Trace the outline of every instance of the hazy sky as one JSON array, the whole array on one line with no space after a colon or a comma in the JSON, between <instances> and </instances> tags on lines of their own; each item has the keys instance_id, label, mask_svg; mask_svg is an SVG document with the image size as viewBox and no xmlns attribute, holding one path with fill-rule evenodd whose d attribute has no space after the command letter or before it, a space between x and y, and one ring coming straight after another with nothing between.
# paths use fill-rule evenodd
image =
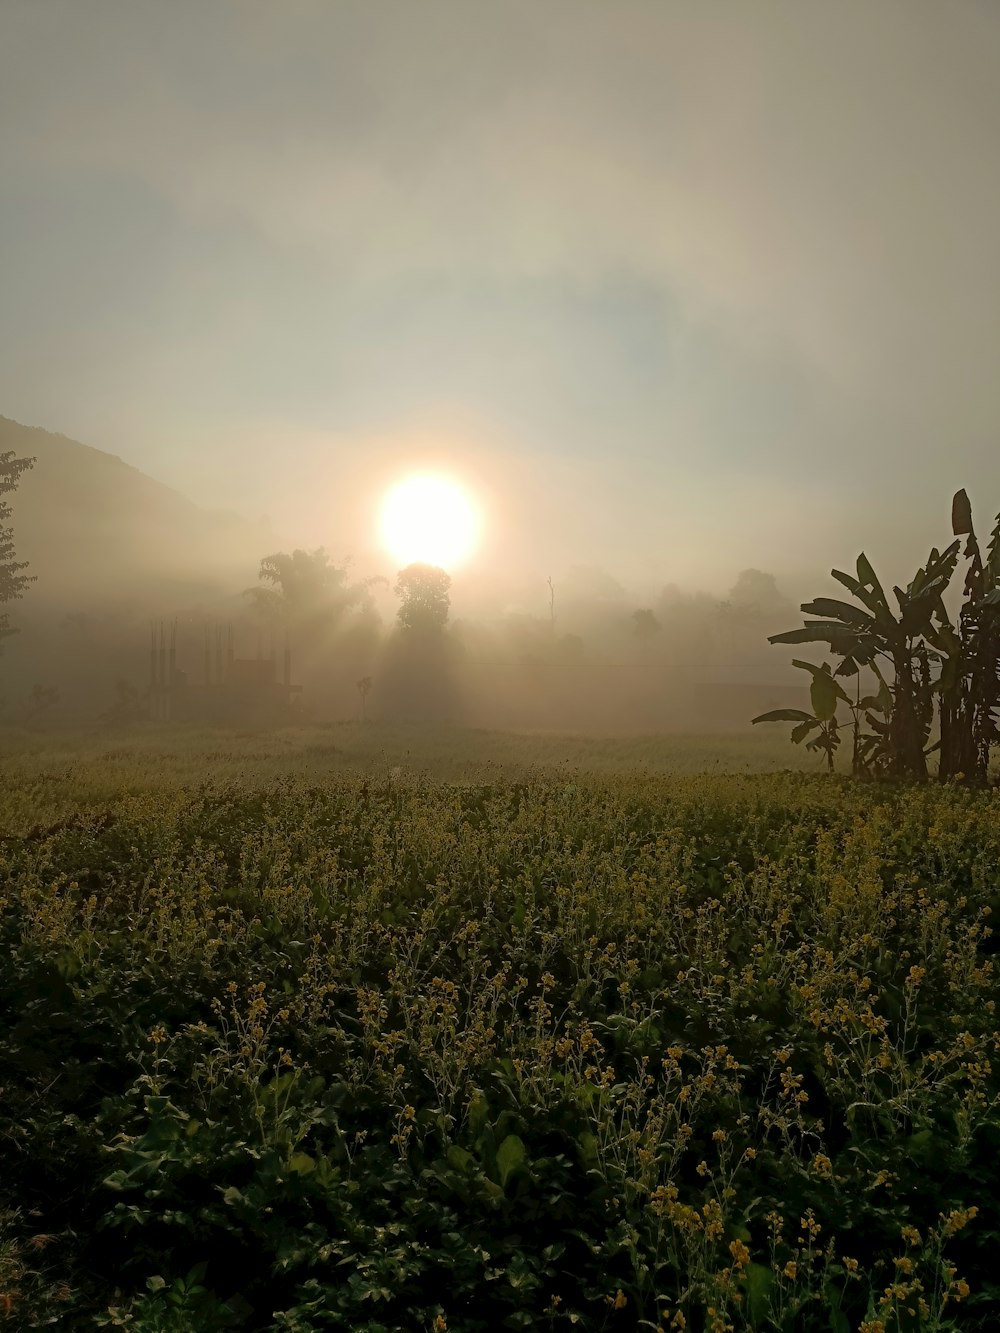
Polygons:
<instances>
[{"instance_id":1,"label":"hazy sky","mask_svg":"<svg viewBox=\"0 0 1000 1333\"><path fill-rule=\"evenodd\" d=\"M502 562L544 576L575 563L598 563L641 588L673 580L723 588L747 564L823 583L790 592L828 592L824 572L866 549L897 580L932 542L947 541L950 494L966 484L982 529L1000 507L1000 12L996 0L690 0L1 0L0 18L0 413L104 447L204 503L268 515L289 541L353 553L370 567L378 490L411 465L445 461L480 494L492 521L479 569Z\"/></svg>"}]
</instances>

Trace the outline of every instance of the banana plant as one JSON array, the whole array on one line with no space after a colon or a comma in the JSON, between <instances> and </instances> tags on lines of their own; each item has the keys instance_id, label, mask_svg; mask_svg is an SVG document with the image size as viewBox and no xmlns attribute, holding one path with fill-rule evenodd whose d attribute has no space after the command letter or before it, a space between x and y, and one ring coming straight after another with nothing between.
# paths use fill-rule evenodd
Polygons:
<instances>
[{"instance_id":1,"label":"banana plant","mask_svg":"<svg viewBox=\"0 0 1000 1333\"><path fill-rule=\"evenodd\" d=\"M799 744L815 731L820 733L807 742L806 749L825 752L829 771L834 772L834 754L840 743L839 724L836 716L838 702L843 701L850 705L851 700L831 671L829 664L819 666L793 658L793 665L811 673L810 699L813 712L790 708L773 710L752 719L752 723L779 721L793 721L797 724L791 731L791 741Z\"/></svg>"},{"instance_id":2,"label":"banana plant","mask_svg":"<svg viewBox=\"0 0 1000 1333\"><path fill-rule=\"evenodd\" d=\"M935 610L936 623L927 637L931 652L940 666L936 687L939 698L940 732L939 779L958 779L982 785L987 779L991 746L1000 742L996 713L1000 710L1000 518L998 514L984 563L974 529L970 502L964 489L954 494L952 506L952 527L954 535L967 538L963 555L969 562L964 585L965 602L959 614L957 627L951 620L942 601Z\"/></svg>"},{"instance_id":3,"label":"banana plant","mask_svg":"<svg viewBox=\"0 0 1000 1333\"><path fill-rule=\"evenodd\" d=\"M833 756L840 743L841 725L837 716L838 703L846 703L852 714L852 773L858 776L878 766L873 759L882 744L885 725L874 714L888 714L891 709L891 694L886 681L875 667L880 682L877 694L861 696L861 674L857 663L849 656L834 673L826 662L820 666L793 658L793 665L811 673L810 699L813 713L798 709L777 709L754 718L752 722L794 721L797 725L791 731L791 741L799 743L818 730L820 734L807 742L806 749L826 752L829 770L834 771ZM857 679L856 697L852 700L837 678L854 675ZM862 716L874 730L866 733L860 729Z\"/></svg>"},{"instance_id":4,"label":"banana plant","mask_svg":"<svg viewBox=\"0 0 1000 1333\"><path fill-rule=\"evenodd\" d=\"M842 661L830 678L858 677L855 701L845 700L852 711L854 731L852 771L927 780L927 756L939 750L938 779L986 783L992 745L1000 745L1000 518L998 514L984 560L974 528L968 495L963 488L952 500L952 533L958 539L941 552L935 547L906 589L892 588L898 610L892 607L864 552L857 559L856 576L835 569L830 572L861 605L823 596L800 607L812 617L799 629L769 637L770 643L824 642ZM812 715L798 710L778 710L753 721L795 720L795 741L820 729L811 746L826 749L831 766L837 722L828 715L830 685L821 684L823 707L814 702ZM954 622L943 600L961 557L968 561L964 583L964 602ZM860 670L865 667L879 681L876 693L861 697ZM937 705L939 740L928 745ZM870 730L861 731L863 717ZM808 666L813 673L827 670Z\"/></svg>"},{"instance_id":5,"label":"banana plant","mask_svg":"<svg viewBox=\"0 0 1000 1333\"><path fill-rule=\"evenodd\" d=\"M933 720L934 700L930 670L931 658L925 638L933 629L933 616L943 606L942 597L957 564L960 543L956 541L942 553L933 547L927 560L906 589L892 588L899 608L897 616L864 552L856 561L856 577L835 569L830 572L861 603L861 607L825 596L801 605L802 612L817 617L798 629L768 637L770 643L824 642L843 661L831 678L856 675L861 667L869 668L880 682L877 694L861 698L845 700L854 712L854 772L873 771L924 781L927 777L927 745ZM862 713L872 729L868 734L859 731ZM770 714L754 720L781 720Z\"/></svg>"}]
</instances>

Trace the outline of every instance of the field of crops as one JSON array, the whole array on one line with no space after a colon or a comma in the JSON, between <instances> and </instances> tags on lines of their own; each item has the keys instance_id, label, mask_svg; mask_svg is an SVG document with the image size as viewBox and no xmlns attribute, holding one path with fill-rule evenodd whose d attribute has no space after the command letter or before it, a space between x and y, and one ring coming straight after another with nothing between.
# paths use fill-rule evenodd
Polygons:
<instances>
[{"instance_id":1,"label":"field of crops","mask_svg":"<svg viewBox=\"0 0 1000 1333\"><path fill-rule=\"evenodd\" d=\"M0 813L0 832L17 832L24 821L51 819L118 794L198 785L209 778L259 788L289 777L316 783L346 776L406 783L427 779L467 785L534 773L607 775L804 771L821 773L826 760L789 745L785 726L745 731L740 734L635 736L629 737L500 732L428 725L338 723L243 732L152 724L116 730L98 726L53 734L25 730L0 733L0 779L6 786Z\"/></svg>"},{"instance_id":2,"label":"field of crops","mask_svg":"<svg viewBox=\"0 0 1000 1333\"><path fill-rule=\"evenodd\" d=\"M804 757L782 737L624 742L344 729L259 737L170 731L8 738L0 773L0 1327L131 1328L138 1333L542 1329L883 1333L996 1327L1000 1316L1000 1037L991 917L1000 909L1000 796L950 787L903 788L778 769Z\"/></svg>"}]
</instances>

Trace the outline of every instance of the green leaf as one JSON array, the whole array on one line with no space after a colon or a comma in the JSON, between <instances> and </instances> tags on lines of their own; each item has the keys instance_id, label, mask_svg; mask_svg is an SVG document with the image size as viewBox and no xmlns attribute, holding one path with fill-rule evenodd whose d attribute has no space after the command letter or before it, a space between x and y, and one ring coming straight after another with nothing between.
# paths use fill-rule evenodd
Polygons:
<instances>
[{"instance_id":1,"label":"green leaf","mask_svg":"<svg viewBox=\"0 0 1000 1333\"><path fill-rule=\"evenodd\" d=\"M832 636L839 638L845 634L845 628L840 622L829 620L810 621L799 629L768 636L768 642L773 644L786 643L829 642ZM855 638L853 631L849 637Z\"/></svg>"},{"instance_id":2,"label":"green leaf","mask_svg":"<svg viewBox=\"0 0 1000 1333\"><path fill-rule=\"evenodd\" d=\"M832 651L841 656L850 656L860 662L869 664L877 652L886 651L886 636L882 634L866 633L846 627L839 622L826 620L809 622L800 629L768 636L768 642L774 644L791 644L821 642L829 644Z\"/></svg>"},{"instance_id":3,"label":"green leaf","mask_svg":"<svg viewBox=\"0 0 1000 1333\"><path fill-rule=\"evenodd\" d=\"M449 1146L446 1155L446 1159L449 1165L454 1169L460 1171L464 1171L473 1160L473 1155L469 1152L458 1145L453 1144Z\"/></svg>"},{"instance_id":4,"label":"green leaf","mask_svg":"<svg viewBox=\"0 0 1000 1333\"><path fill-rule=\"evenodd\" d=\"M789 708L778 709L756 717L752 719L752 723L780 721L791 721L802 722L815 720L810 714L802 710Z\"/></svg>"},{"instance_id":5,"label":"green leaf","mask_svg":"<svg viewBox=\"0 0 1000 1333\"><path fill-rule=\"evenodd\" d=\"M966 490L963 488L954 494L952 505L952 532L957 536L973 534L973 527L971 505Z\"/></svg>"},{"instance_id":6,"label":"green leaf","mask_svg":"<svg viewBox=\"0 0 1000 1333\"><path fill-rule=\"evenodd\" d=\"M511 1174L524 1163L526 1154L523 1142L518 1136L511 1134L502 1141L497 1150L496 1157L497 1166L501 1185L505 1186Z\"/></svg>"},{"instance_id":7,"label":"green leaf","mask_svg":"<svg viewBox=\"0 0 1000 1333\"><path fill-rule=\"evenodd\" d=\"M906 1144L908 1152L917 1162L927 1165L935 1156L939 1155L942 1147L932 1130L926 1128L910 1135Z\"/></svg>"},{"instance_id":8,"label":"green leaf","mask_svg":"<svg viewBox=\"0 0 1000 1333\"><path fill-rule=\"evenodd\" d=\"M598 1141L595 1135L589 1131L582 1131L577 1137L583 1159L588 1163L593 1163L597 1161L598 1151Z\"/></svg>"},{"instance_id":9,"label":"green leaf","mask_svg":"<svg viewBox=\"0 0 1000 1333\"><path fill-rule=\"evenodd\" d=\"M813 664L797 659L793 659L793 665L810 672L813 678L810 693L815 717L821 721L830 721L835 717L837 704L841 701L850 703L849 697L832 675L828 663L819 668Z\"/></svg>"},{"instance_id":10,"label":"green leaf","mask_svg":"<svg viewBox=\"0 0 1000 1333\"><path fill-rule=\"evenodd\" d=\"M858 579L863 587L872 589L881 599L883 603L887 605L885 595L873 568L864 553L860 553L857 559L856 566Z\"/></svg>"},{"instance_id":11,"label":"green leaf","mask_svg":"<svg viewBox=\"0 0 1000 1333\"><path fill-rule=\"evenodd\" d=\"M809 688L809 701L812 705L812 710L821 721L829 722L836 716L837 706L841 700L847 700L847 696L832 676L812 676L812 684Z\"/></svg>"},{"instance_id":12,"label":"green leaf","mask_svg":"<svg viewBox=\"0 0 1000 1333\"><path fill-rule=\"evenodd\" d=\"M473 1136L478 1138L486 1124L489 1106L486 1096L481 1090L476 1090L470 1101L467 1114L469 1127Z\"/></svg>"},{"instance_id":13,"label":"green leaf","mask_svg":"<svg viewBox=\"0 0 1000 1333\"><path fill-rule=\"evenodd\" d=\"M289 1169L294 1173L300 1175L305 1175L309 1174L316 1169L316 1164L314 1158L305 1152L294 1153L289 1162Z\"/></svg>"},{"instance_id":14,"label":"green leaf","mask_svg":"<svg viewBox=\"0 0 1000 1333\"><path fill-rule=\"evenodd\" d=\"M55 968L63 980L71 980L78 976L81 970L81 961L77 954L69 947L60 952L55 961Z\"/></svg>"},{"instance_id":15,"label":"green leaf","mask_svg":"<svg viewBox=\"0 0 1000 1333\"><path fill-rule=\"evenodd\" d=\"M866 557L862 554L858 559L858 579L839 570L831 570L831 576L846 587L872 612L879 627L884 631L892 633L896 625L883 591Z\"/></svg>"},{"instance_id":16,"label":"green leaf","mask_svg":"<svg viewBox=\"0 0 1000 1333\"><path fill-rule=\"evenodd\" d=\"M872 695L868 695L861 698L859 705L861 711L872 710L870 711L885 712L884 702L880 697Z\"/></svg>"},{"instance_id":17,"label":"green leaf","mask_svg":"<svg viewBox=\"0 0 1000 1333\"><path fill-rule=\"evenodd\" d=\"M853 627L871 631L875 628L874 618L860 609L837 599L821 597L807 603L802 604L800 609L806 614L841 621Z\"/></svg>"},{"instance_id":18,"label":"green leaf","mask_svg":"<svg viewBox=\"0 0 1000 1333\"><path fill-rule=\"evenodd\" d=\"M941 652L949 656L957 656L961 651L962 645L961 640L951 623L940 625L932 634L928 635L929 642Z\"/></svg>"},{"instance_id":19,"label":"green leaf","mask_svg":"<svg viewBox=\"0 0 1000 1333\"><path fill-rule=\"evenodd\" d=\"M823 1292L828 1306L828 1314L830 1322L830 1333L851 1333L851 1325L842 1308L842 1294L840 1288L828 1279L824 1284Z\"/></svg>"},{"instance_id":20,"label":"green leaf","mask_svg":"<svg viewBox=\"0 0 1000 1333\"><path fill-rule=\"evenodd\" d=\"M761 1323L770 1315L770 1293L774 1280L772 1267L750 1262L745 1271L744 1278L747 1297L747 1311L754 1324Z\"/></svg>"},{"instance_id":21,"label":"green leaf","mask_svg":"<svg viewBox=\"0 0 1000 1333\"><path fill-rule=\"evenodd\" d=\"M166 1281L161 1275L153 1275L147 1279L146 1286L152 1292L162 1291L166 1286Z\"/></svg>"},{"instance_id":22,"label":"green leaf","mask_svg":"<svg viewBox=\"0 0 1000 1333\"><path fill-rule=\"evenodd\" d=\"M816 719L809 719L802 722L793 729L790 737L792 742L798 744L815 728L822 725L820 721Z\"/></svg>"},{"instance_id":23,"label":"green leaf","mask_svg":"<svg viewBox=\"0 0 1000 1333\"><path fill-rule=\"evenodd\" d=\"M838 570L834 569L831 572L831 576L852 592L856 596L861 597L864 591L863 586L854 576Z\"/></svg>"}]
</instances>

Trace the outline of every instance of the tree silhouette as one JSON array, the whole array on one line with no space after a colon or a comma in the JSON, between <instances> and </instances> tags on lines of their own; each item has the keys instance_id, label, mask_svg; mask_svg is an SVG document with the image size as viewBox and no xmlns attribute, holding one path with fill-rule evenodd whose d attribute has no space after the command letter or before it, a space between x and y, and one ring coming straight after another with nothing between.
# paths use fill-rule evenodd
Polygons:
<instances>
[{"instance_id":1,"label":"tree silhouette","mask_svg":"<svg viewBox=\"0 0 1000 1333\"><path fill-rule=\"evenodd\" d=\"M433 565L421 563L413 563L398 573L394 590L401 600L398 616L399 624L404 630L431 633L443 631L449 613L451 577L445 570Z\"/></svg>"},{"instance_id":2,"label":"tree silhouette","mask_svg":"<svg viewBox=\"0 0 1000 1333\"><path fill-rule=\"evenodd\" d=\"M749 568L741 571L728 595L729 601L735 606L752 610L761 614L775 611L786 612L792 605L778 587L774 575L755 568Z\"/></svg>"},{"instance_id":3,"label":"tree silhouette","mask_svg":"<svg viewBox=\"0 0 1000 1333\"><path fill-rule=\"evenodd\" d=\"M264 557L260 563L259 580L269 586L246 589L246 595L266 619L286 624L313 624L337 620L347 611L365 603L370 596L367 582L349 584L347 567L334 565L325 549L320 548L312 552L296 549L290 554L280 552Z\"/></svg>"},{"instance_id":4,"label":"tree silhouette","mask_svg":"<svg viewBox=\"0 0 1000 1333\"><path fill-rule=\"evenodd\" d=\"M21 573L27 566L27 562L16 561L13 540L13 530L9 525L12 508L4 501L0 501L0 604L20 599L26 587L35 577ZM0 455L0 496L13 492L17 487L21 474L32 467L35 458L16 458L12 450ZM8 615L0 613L0 641L17 631L9 625Z\"/></svg>"},{"instance_id":5,"label":"tree silhouette","mask_svg":"<svg viewBox=\"0 0 1000 1333\"><path fill-rule=\"evenodd\" d=\"M654 612L647 608L640 608L633 612L631 618L633 625L633 632L636 638L643 642L649 642L659 633L661 626Z\"/></svg>"}]
</instances>

